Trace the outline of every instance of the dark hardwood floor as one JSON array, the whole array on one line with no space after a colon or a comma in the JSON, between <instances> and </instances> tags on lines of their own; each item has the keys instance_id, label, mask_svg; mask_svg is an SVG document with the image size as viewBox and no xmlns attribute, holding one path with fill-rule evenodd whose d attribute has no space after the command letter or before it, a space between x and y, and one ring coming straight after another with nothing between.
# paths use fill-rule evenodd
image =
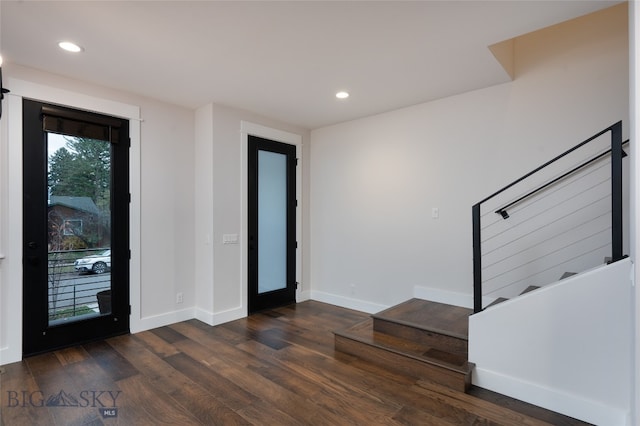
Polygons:
<instances>
[{"instance_id":1,"label":"dark hardwood floor","mask_svg":"<svg viewBox=\"0 0 640 426\"><path fill-rule=\"evenodd\" d=\"M365 319L365 314L317 302L310 301L268 311L215 327L193 320L132 335L122 336L36 356L2 367L1 380L0 425L14 425L308 425L580 425L584 423L475 387L466 394L387 370L334 351L333 331Z\"/></svg>"}]
</instances>

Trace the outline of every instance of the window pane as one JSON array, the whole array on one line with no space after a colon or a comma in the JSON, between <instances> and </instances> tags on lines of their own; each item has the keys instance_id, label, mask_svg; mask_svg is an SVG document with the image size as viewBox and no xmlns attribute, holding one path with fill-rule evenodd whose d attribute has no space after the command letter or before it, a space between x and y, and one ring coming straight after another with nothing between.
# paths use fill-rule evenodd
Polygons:
<instances>
[{"instance_id":1,"label":"window pane","mask_svg":"<svg viewBox=\"0 0 640 426\"><path fill-rule=\"evenodd\" d=\"M99 306L99 299L104 302L111 289L111 257L110 253L111 239L111 144L104 140L75 137L47 132L48 170L47 222L48 234L48 292L50 325L93 317L110 312L110 303Z\"/></svg>"},{"instance_id":2,"label":"window pane","mask_svg":"<svg viewBox=\"0 0 640 426\"><path fill-rule=\"evenodd\" d=\"M265 151L258 151L258 294L286 288L287 221L287 195L286 176L287 172L286 155Z\"/></svg>"}]
</instances>

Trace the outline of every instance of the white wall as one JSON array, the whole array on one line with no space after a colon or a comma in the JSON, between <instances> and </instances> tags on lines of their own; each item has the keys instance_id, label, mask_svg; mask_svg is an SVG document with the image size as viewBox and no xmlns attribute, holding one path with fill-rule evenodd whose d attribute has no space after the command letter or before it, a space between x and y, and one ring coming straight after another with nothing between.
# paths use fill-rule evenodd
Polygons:
<instances>
[{"instance_id":1,"label":"white wall","mask_svg":"<svg viewBox=\"0 0 640 426\"><path fill-rule=\"evenodd\" d=\"M50 101L49 94L56 93L56 102L66 103L65 96L74 104L77 99L86 100L100 112L102 105L120 104L128 105L140 111L142 122L133 121L132 126L139 129L140 138L132 148L131 166L133 199L131 212L132 224L132 307L131 328L133 332L192 317L195 298L193 258L194 254L194 183L194 113L190 110L76 81L11 64L3 64L5 83L11 90L10 81L24 81L33 87L40 86L45 89L31 92L44 94L43 101ZM2 190L0 197L1 215L0 249L6 257L0 265L0 364L20 360L22 320L21 299L22 290L21 241L22 214L21 199L21 137L11 138L6 132L12 117L2 117L1 146L12 154L0 157L0 171ZM175 294L179 291L184 293L184 304L175 304ZM9 97L9 104L19 99L20 91L16 89Z\"/></svg>"},{"instance_id":2,"label":"white wall","mask_svg":"<svg viewBox=\"0 0 640 426\"><path fill-rule=\"evenodd\" d=\"M631 225L630 244L631 250L630 257L636 266L640 260L640 255L637 244L640 240L640 229L638 221L638 208L640 204L640 174L637 169L640 164L640 152L637 148L637 142L640 138L640 128L637 121L638 113L640 109L638 103L640 101L638 81L640 77L640 57L637 50L640 45L640 34L638 30L640 26L640 9L635 1L629 3L630 59L630 94L631 128L630 132L631 140L631 191ZM634 267L634 279L635 287L630 301L632 314L632 327L630 339L634 344L632 348L632 357L633 369L631 377L631 424L640 424L640 418L640 295L640 290L637 283L640 283L640 268Z\"/></svg>"},{"instance_id":3,"label":"white wall","mask_svg":"<svg viewBox=\"0 0 640 426\"><path fill-rule=\"evenodd\" d=\"M3 64L5 83L18 79L75 97L89 97L98 105L112 101L125 103L139 109L142 122L134 121L141 131L137 155L132 156L132 185L139 186L132 204L131 217L139 225L132 230L132 238L139 242L139 252L134 252L132 262L132 306L131 331L136 332L196 317L211 323L220 323L246 314L246 295L241 279L242 258L239 244L222 245L222 234L241 234L241 182L242 166L240 129L243 120L300 135L304 144L309 138L309 131L277 122L246 112L211 104L194 111L149 99L96 86L12 64ZM2 223L0 234L0 253L6 257L0 265L0 364L19 360L21 353L21 236L21 169L9 169L9 156L3 155L0 162L0 210ZM15 153L21 150L21 141L9 140L6 121L4 116L0 126L2 154L11 147ZM302 259L308 258L308 221L302 220L300 250ZM300 263L299 267L302 286L297 295L299 301L308 298L308 273ZM308 216L308 202L301 196L301 217ZM301 169L308 170L308 160L302 151ZM308 179L302 178L302 192L308 191ZM183 303L176 303L176 293L183 293ZM22 156L12 157L19 164ZM8 244L10 238L16 240L13 245ZM64 96L56 102L65 103Z\"/></svg>"},{"instance_id":4,"label":"white wall","mask_svg":"<svg viewBox=\"0 0 640 426\"><path fill-rule=\"evenodd\" d=\"M246 189L246 142L242 140L243 123L252 123L265 129L264 137L286 133L299 136L302 141L299 153L302 185L301 192L305 192L308 185L306 175L308 168L304 144L310 139L308 131L247 112L218 105L210 104L196 110L196 139L195 162L196 185L195 200L196 210L195 214L196 290L196 317L210 324L216 324L244 316L247 312L246 284L244 274L246 267L245 237L243 230L246 211L242 197ZM300 205L302 227L299 248L301 259L308 259L308 245L306 236L308 232L308 203L302 195ZM304 267L306 260L302 260L297 269L303 286L297 291L297 300L308 298L308 293L305 289L308 273ZM222 244L225 233L238 235L238 244Z\"/></svg>"},{"instance_id":5,"label":"white wall","mask_svg":"<svg viewBox=\"0 0 640 426\"><path fill-rule=\"evenodd\" d=\"M632 374L631 307L629 300L632 294L631 276L632 263L628 258L610 265L603 266L500 304L469 317L469 361L474 363L473 384L582 420L599 425L629 425L630 403L630 378Z\"/></svg>"},{"instance_id":6,"label":"white wall","mask_svg":"<svg viewBox=\"0 0 640 426\"><path fill-rule=\"evenodd\" d=\"M311 138L311 276L312 298L371 311L403 301L418 293L428 293L469 304L472 288L471 205L584 139L619 120L623 120L623 135L629 134L628 83L628 44L626 4L518 38L514 41L516 78L513 82L408 108L312 131ZM432 208L439 208L439 218L432 218Z\"/></svg>"},{"instance_id":7,"label":"white wall","mask_svg":"<svg viewBox=\"0 0 640 426\"><path fill-rule=\"evenodd\" d=\"M194 237L194 111L165 104L154 103L141 107L142 115L141 192L142 205L141 242L141 269L142 273L141 304L142 317L155 327L193 317L192 308L195 304L194 273L193 263L194 255L193 241ZM183 304L176 303L177 292L183 293Z\"/></svg>"}]
</instances>

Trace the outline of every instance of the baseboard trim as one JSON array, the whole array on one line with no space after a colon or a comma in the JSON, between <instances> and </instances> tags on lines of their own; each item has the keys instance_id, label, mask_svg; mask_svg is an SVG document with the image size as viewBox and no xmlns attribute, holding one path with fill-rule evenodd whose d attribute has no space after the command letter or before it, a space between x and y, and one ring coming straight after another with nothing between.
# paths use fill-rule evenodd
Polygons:
<instances>
[{"instance_id":1,"label":"baseboard trim","mask_svg":"<svg viewBox=\"0 0 640 426\"><path fill-rule=\"evenodd\" d=\"M152 329L169 325L195 318L195 309L192 307L176 311L168 312L163 314L141 318L140 320L136 321L136 329L131 328L131 333L136 333Z\"/></svg>"},{"instance_id":2,"label":"baseboard trim","mask_svg":"<svg viewBox=\"0 0 640 426\"><path fill-rule=\"evenodd\" d=\"M0 349L0 366L12 363L22 361L22 354L20 350L15 350L10 347L4 347Z\"/></svg>"},{"instance_id":3,"label":"baseboard trim","mask_svg":"<svg viewBox=\"0 0 640 426\"><path fill-rule=\"evenodd\" d=\"M301 291L297 294L296 301L298 303L311 299L311 292L309 291Z\"/></svg>"},{"instance_id":4,"label":"baseboard trim","mask_svg":"<svg viewBox=\"0 0 640 426\"><path fill-rule=\"evenodd\" d=\"M312 290L310 293L310 299L330 304L341 307L369 313L377 313L390 307L390 306L349 298L343 296Z\"/></svg>"},{"instance_id":5,"label":"baseboard trim","mask_svg":"<svg viewBox=\"0 0 640 426\"><path fill-rule=\"evenodd\" d=\"M243 318L247 316L246 310L241 307L237 307L221 312L215 313L198 308L196 308L195 313L195 318L211 326L217 325Z\"/></svg>"},{"instance_id":6,"label":"baseboard trim","mask_svg":"<svg viewBox=\"0 0 640 426\"><path fill-rule=\"evenodd\" d=\"M584 399L574 395L543 387L533 383L527 382L492 371L476 367L473 372L472 383L477 386L506 395L589 423L603 425L609 425L630 426L630 420L629 413L619 408L604 405L596 401Z\"/></svg>"}]
</instances>

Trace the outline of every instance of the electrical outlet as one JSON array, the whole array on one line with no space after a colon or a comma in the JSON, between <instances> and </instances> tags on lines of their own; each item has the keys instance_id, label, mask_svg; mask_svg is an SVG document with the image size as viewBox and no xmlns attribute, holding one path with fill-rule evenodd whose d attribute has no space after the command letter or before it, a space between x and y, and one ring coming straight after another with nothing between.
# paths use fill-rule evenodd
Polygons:
<instances>
[{"instance_id":1,"label":"electrical outlet","mask_svg":"<svg viewBox=\"0 0 640 426\"><path fill-rule=\"evenodd\" d=\"M223 237L223 244L238 244L238 234L224 234Z\"/></svg>"},{"instance_id":2,"label":"electrical outlet","mask_svg":"<svg viewBox=\"0 0 640 426\"><path fill-rule=\"evenodd\" d=\"M176 295L176 303L183 303L183 294L182 292L178 292Z\"/></svg>"}]
</instances>

